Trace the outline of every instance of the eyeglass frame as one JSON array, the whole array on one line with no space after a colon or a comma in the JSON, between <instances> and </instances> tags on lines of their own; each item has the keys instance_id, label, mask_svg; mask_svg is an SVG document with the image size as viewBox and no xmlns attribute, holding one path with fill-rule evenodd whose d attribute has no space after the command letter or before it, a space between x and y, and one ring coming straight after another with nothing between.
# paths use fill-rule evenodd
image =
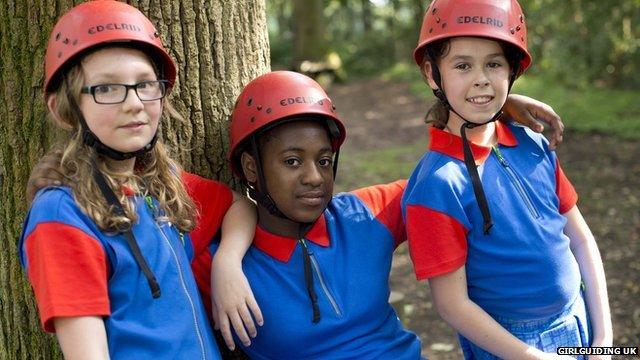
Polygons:
<instances>
[{"instance_id":1,"label":"eyeglass frame","mask_svg":"<svg viewBox=\"0 0 640 360\"><path fill-rule=\"evenodd\" d=\"M133 89L137 96L139 100L145 102L158 100L163 99L166 95L167 91L168 80L150 80L146 81L142 81L135 84L107 83L89 86L85 86L81 88L81 94L91 94L95 103L100 104L107 105L120 104L126 101L130 89ZM108 86L111 85L125 86L125 93L124 97L121 101L117 102L100 102L96 99L95 94L96 88L103 86ZM138 86L142 84L149 83L157 83L161 86L161 96L157 98L143 100L138 93Z\"/></svg>"}]
</instances>

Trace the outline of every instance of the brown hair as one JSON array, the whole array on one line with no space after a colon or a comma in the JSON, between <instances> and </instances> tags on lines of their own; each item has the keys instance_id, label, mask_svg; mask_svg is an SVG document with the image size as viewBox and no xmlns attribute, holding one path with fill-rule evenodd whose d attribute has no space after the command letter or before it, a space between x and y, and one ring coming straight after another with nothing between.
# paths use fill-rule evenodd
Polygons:
<instances>
[{"instance_id":1,"label":"brown hair","mask_svg":"<svg viewBox=\"0 0 640 360\"><path fill-rule=\"evenodd\" d=\"M127 184L137 193L157 199L159 206L164 212L163 220L171 221L181 232L188 232L194 228L197 214L195 205L187 193L181 181L181 167L171 159L165 146L159 140L151 151L137 158L134 173L128 176L109 170L101 156L92 148L83 143L80 121L81 114L78 106L81 88L84 82L81 65L79 61L65 73L60 86L54 93L56 97L56 111L59 119L71 127L72 135L60 144L63 149L61 165L66 184L71 187L75 200L83 212L89 216L102 231L124 230L131 227L137 219L134 205L121 190L123 184ZM108 184L117 196L125 211L125 216L117 216L113 214L111 207L103 197L99 188L93 179L93 169L92 164L94 160L103 174ZM163 116L170 116L183 120L167 99L163 99Z\"/></svg>"}]
</instances>

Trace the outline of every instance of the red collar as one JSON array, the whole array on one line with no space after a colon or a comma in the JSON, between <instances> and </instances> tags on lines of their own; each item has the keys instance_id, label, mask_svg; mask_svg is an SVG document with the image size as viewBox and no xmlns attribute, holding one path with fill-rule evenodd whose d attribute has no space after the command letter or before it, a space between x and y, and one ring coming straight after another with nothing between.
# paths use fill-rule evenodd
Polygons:
<instances>
[{"instance_id":1,"label":"red collar","mask_svg":"<svg viewBox=\"0 0 640 360\"><path fill-rule=\"evenodd\" d=\"M298 239L281 236L271 233L257 225L253 245L268 255L282 262L288 262L298 243ZM326 221L323 213L304 238L320 246L327 247L330 245L330 239L327 232Z\"/></svg>"},{"instance_id":2,"label":"red collar","mask_svg":"<svg viewBox=\"0 0 640 360\"><path fill-rule=\"evenodd\" d=\"M459 160L464 161L464 157L462 141L461 137L436 128L432 126L430 129L430 139L429 150L441 153ZM500 145L513 147L518 145L517 140L508 126L497 120L496 125L497 140ZM483 146L470 142L470 146L475 160L477 164L483 163L489 155L491 151L491 147Z\"/></svg>"}]
</instances>

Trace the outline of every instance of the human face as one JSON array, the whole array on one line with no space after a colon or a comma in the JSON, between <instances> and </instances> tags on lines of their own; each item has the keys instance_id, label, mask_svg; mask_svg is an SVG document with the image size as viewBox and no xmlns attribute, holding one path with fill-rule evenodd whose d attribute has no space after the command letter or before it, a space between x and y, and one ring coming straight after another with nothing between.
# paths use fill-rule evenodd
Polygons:
<instances>
[{"instance_id":1,"label":"human face","mask_svg":"<svg viewBox=\"0 0 640 360\"><path fill-rule=\"evenodd\" d=\"M320 216L331 199L333 190L333 153L326 129L316 121L297 121L279 126L264 135L268 138L261 148L263 170L268 191L277 206L283 213L296 222L313 222Z\"/></svg>"},{"instance_id":2,"label":"human face","mask_svg":"<svg viewBox=\"0 0 640 360\"><path fill-rule=\"evenodd\" d=\"M460 37L451 39L448 50L438 63L445 94L452 108L468 121L476 123L484 123L491 119L504 105L508 92L510 73L509 65L502 48L497 41L474 37ZM465 122L454 113L450 112L448 125L458 129ZM430 85L436 86L434 82L430 79Z\"/></svg>"},{"instance_id":3,"label":"human face","mask_svg":"<svg viewBox=\"0 0 640 360\"><path fill-rule=\"evenodd\" d=\"M127 89L128 93L124 102L117 104L97 104L91 94L84 94L80 96L79 107L89 128L105 145L122 152L131 152L139 150L150 143L157 130L162 110L162 100L140 101L134 89ZM109 47L97 51L88 55L81 61L81 65L84 82L83 86L91 86L110 83L135 84L144 81L158 80L150 59L143 52L129 48Z\"/></svg>"}]
</instances>

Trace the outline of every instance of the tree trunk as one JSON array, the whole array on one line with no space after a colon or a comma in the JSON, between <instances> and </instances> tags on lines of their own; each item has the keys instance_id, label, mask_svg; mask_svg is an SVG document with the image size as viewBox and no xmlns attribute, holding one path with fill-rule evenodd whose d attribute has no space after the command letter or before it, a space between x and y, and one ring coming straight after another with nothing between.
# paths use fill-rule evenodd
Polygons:
<instances>
[{"instance_id":1,"label":"tree trunk","mask_svg":"<svg viewBox=\"0 0 640 360\"><path fill-rule=\"evenodd\" d=\"M314 61L321 61L326 54L328 48L327 39L325 32L322 0L293 0L292 23L292 28L294 36L293 58L292 69L298 69L300 64L305 60Z\"/></svg>"},{"instance_id":2,"label":"tree trunk","mask_svg":"<svg viewBox=\"0 0 640 360\"><path fill-rule=\"evenodd\" d=\"M370 0L361 0L362 11L361 14L362 24L364 33L366 34L370 32L372 27L372 20L371 7Z\"/></svg>"},{"instance_id":3,"label":"tree trunk","mask_svg":"<svg viewBox=\"0 0 640 360\"><path fill-rule=\"evenodd\" d=\"M2 204L0 208L0 359L42 359L61 358L55 338L42 333L31 290L19 265L16 244L27 208L24 197L24 189L31 168L49 148L57 134L46 123L42 91L44 54L49 34L58 17L75 4L71 1L36 1L10 0L0 2L0 200ZM224 157L228 148L227 125L235 99L243 85L258 75L269 71L269 51L264 0L236 1L219 0L171 1L140 0L132 2L157 26L167 48L178 64L178 81L172 95L174 105L185 118L185 123L166 121L161 125L165 143L176 149L174 155L188 170L229 183L232 179Z\"/></svg>"}]
</instances>

